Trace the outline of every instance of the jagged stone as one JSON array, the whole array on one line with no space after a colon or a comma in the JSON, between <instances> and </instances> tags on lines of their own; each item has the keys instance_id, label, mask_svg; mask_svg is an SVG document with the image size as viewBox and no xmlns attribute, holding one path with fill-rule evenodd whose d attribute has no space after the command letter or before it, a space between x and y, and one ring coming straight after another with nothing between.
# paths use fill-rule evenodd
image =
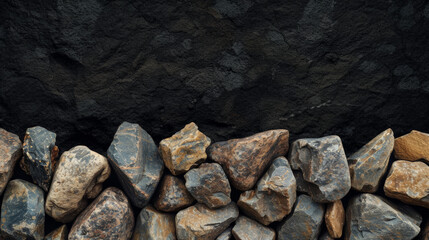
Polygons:
<instances>
[{"instance_id":1,"label":"jagged stone","mask_svg":"<svg viewBox=\"0 0 429 240\"><path fill-rule=\"evenodd\" d=\"M237 240L252 240L256 239L267 240L275 240L276 235L274 230L259 223L244 216L240 216L236 221L236 223L232 230L233 237Z\"/></svg>"},{"instance_id":2,"label":"jagged stone","mask_svg":"<svg viewBox=\"0 0 429 240\"><path fill-rule=\"evenodd\" d=\"M414 161L422 159L429 163L429 134L414 130L411 131L411 132L405 135L399 137L395 139L394 148L394 154L396 159Z\"/></svg>"},{"instance_id":3,"label":"jagged stone","mask_svg":"<svg viewBox=\"0 0 429 240\"><path fill-rule=\"evenodd\" d=\"M15 165L18 160L22 155L22 144L18 136L5 130L0 127L0 195L2 194L8 183L8 182L12 176Z\"/></svg>"},{"instance_id":4,"label":"jagged stone","mask_svg":"<svg viewBox=\"0 0 429 240\"><path fill-rule=\"evenodd\" d=\"M217 240L231 240L232 238L232 228L227 228L226 230L219 235L216 239Z\"/></svg>"},{"instance_id":5,"label":"jagged stone","mask_svg":"<svg viewBox=\"0 0 429 240\"><path fill-rule=\"evenodd\" d=\"M50 233L46 236L45 236L44 240L67 240L68 230L67 225L63 225L61 226Z\"/></svg>"},{"instance_id":6,"label":"jagged stone","mask_svg":"<svg viewBox=\"0 0 429 240\"><path fill-rule=\"evenodd\" d=\"M328 204L326 209L325 216L325 221L326 225L329 235L333 238L340 238L342 235L343 228L345 220L345 211L341 200L337 200L337 201Z\"/></svg>"},{"instance_id":7,"label":"jagged stone","mask_svg":"<svg viewBox=\"0 0 429 240\"><path fill-rule=\"evenodd\" d=\"M119 127L107 152L107 155L113 169L118 177L122 187L133 205L140 208L144 207L148 202L155 191L158 184L162 176L163 170L163 163L158 152L156 145L150 135L137 124L123 122Z\"/></svg>"},{"instance_id":8,"label":"jagged stone","mask_svg":"<svg viewBox=\"0 0 429 240\"><path fill-rule=\"evenodd\" d=\"M195 200L192 196L187 190L183 181L177 177L173 176L169 174L166 174L160 184L159 191L155 198L154 205L157 210L161 211L170 212L174 212L190 206Z\"/></svg>"},{"instance_id":9,"label":"jagged stone","mask_svg":"<svg viewBox=\"0 0 429 240\"><path fill-rule=\"evenodd\" d=\"M167 240L176 240L175 225L175 215L166 213L161 213L157 211L151 206L146 206L140 213L138 216L136 225L132 240L156 240L160 239Z\"/></svg>"}]
</instances>

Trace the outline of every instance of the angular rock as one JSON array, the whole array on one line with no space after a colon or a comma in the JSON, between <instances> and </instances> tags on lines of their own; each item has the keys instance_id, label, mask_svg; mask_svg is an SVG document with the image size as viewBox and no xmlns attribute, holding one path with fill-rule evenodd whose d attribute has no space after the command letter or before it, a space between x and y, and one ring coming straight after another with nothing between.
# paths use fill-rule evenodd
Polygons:
<instances>
[{"instance_id":1,"label":"angular rock","mask_svg":"<svg viewBox=\"0 0 429 240\"><path fill-rule=\"evenodd\" d=\"M307 193L311 190L309 190L309 183L307 183L304 179L302 172L303 171L293 170L293 174L295 178L296 182L296 186L297 192L305 193L309 194Z\"/></svg>"},{"instance_id":2,"label":"angular rock","mask_svg":"<svg viewBox=\"0 0 429 240\"><path fill-rule=\"evenodd\" d=\"M158 152L156 145L150 135L137 124L123 122L119 127L107 152L108 158L125 192L134 206L141 208L146 205L155 191L158 184L162 176L163 168L163 163Z\"/></svg>"},{"instance_id":3,"label":"angular rock","mask_svg":"<svg viewBox=\"0 0 429 240\"><path fill-rule=\"evenodd\" d=\"M333 238L340 238L342 235L343 228L345 221L345 211L341 200L337 200L337 201L328 204L326 209L325 216L325 222L329 235Z\"/></svg>"},{"instance_id":4,"label":"angular rock","mask_svg":"<svg viewBox=\"0 0 429 240\"><path fill-rule=\"evenodd\" d=\"M70 240L93 239L109 239L126 240L130 239L133 233L134 223L134 217L131 205L123 192L115 187L109 187L102 192L76 219L70 231L68 238Z\"/></svg>"},{"instance_id":5,"label":"angular rock","mask_svg":"<svg viewBox=\"0 0 429 240\"><path fill-rule=\"evenodd\" d=\"M282 219L291 212L296 199L296 181L286 157L278 157L273 162L270 167L264 175L258 182L255 190L247 191L241 194L238 203L237 203L242 211L254 219L265 225L267 225L275 221L278 221Z\"/></svg>"},{"instance_id":6,"label":"angular rock","mask_svg":"<svg viewBox=\"0 0 429 240\"><path fill-rule=\"evenodd\" d=\"M263 173L272 160L287 153L289 145L288 141L289 137L289 130L279 129L277 130L271 130L255 134L251 136L239 139L232 139L227 141L214 143L208 149L208 154L211 159L221 164L231 183L231 185L241 191L246 191L252 188Z\"/></svg>"},{"instance_id":7,"label":"angular rock","mask_svg":"<svg viewBox=\"0 0 429 240\"><path fill-rule=\"evenodd\" d=\"M338 136L328 136L320 138L309 138L296 140L292 145L290 155L290 161L292 169L302 171L303 177L307 184L308 193L314 201L321 202L333 202L342 198L347 194L351 187L351 183L349 170L346 157L341 140Z\"/></svg>"},{"instance_id":8,"label":"angular rock","mask_svg":"<svg viewBox=\"0 0 429 240\"><path fill-rule=\"evenodd\" d=\"M135 240L156 240L160 239L167 240L176 240L175 225L175 216L172 214L161 213L157 211L151 206L147 206L143 209L142 209L138 217L134 233L132 239Z\"/></svg>"},{"instance_id":9,"label":"angular rock","mask_svg":"<svg viewBox=\"0 0 429 240\"><path fill-rule=\"evenodd\" d=\"M21 168L28 174L32 177L34 183L41 187L44 191L48 191L54 171L55 165L55 159L57 158L59 150L55 144L56 140L56 134L40 126L35 126L37 127L28 128L25 135L24 139L23 148L23 158L21 162Z\"/></svg>"},{"instance_id":10,"label":"angular rock","mask_svg":"<svg viewBox=\"0 0 429 240\"><path fill-rule=\"evenodd\" d=\"M225 230L233 222L237 219L239 212L237 207L233 201L226 206L216 209L209 209L206 205L198 203L195 205L187 208L178 212L175 218L177 239L184 240L190 239L195 240L213 240Z\"/></svg>"},{"instance_id":11,"label":"angular rock","mask_svg":"<svg viewBox=\"0 0 429 240\"><path fill-rule=\"evenodd\" d=\"M0 195L2 194L5 188L13 173L14 168L17 161L22 155L22 145L20 140L18 136L5 130L0 127Z\"/></svg>"},{"instance_id":12,"label":"angular rock","mask_svg":"<svg viewBox=\"0 0 429 240\"><path fill-rule=\"evenodd\" d=\"M274 230L263 225L255 221L243 216L240 216L236 221L236 223L232 230L233 237L237 240L252 240L256 239L267 240L275 240L276 235Z\"/></svg>"},{"instance_id":13,"label":"angular rock","mask_svg":"<svg viewBox=\"0 0 429 240\"><path fill-rule=\"evenodd\" d=\"M363 193L352 198L348 204L346 216L345 239L366 239L383 239L387 240L394 239L412 239L418 234L420 230L419 226L423 218L414 210L410 207L404 205L400 208L392 203L381 197L367 193Z\"/></svg>"},{"instance_id":14,"label":"angular rock","mask_svg":"<svg viewBox=\"0 0 429 240\"><path fill-rule=\"evenodd\" d=\"M232 228L227 228L226 230L219 235L216 239L217 240L231 240L232 238Z\"/></svg>"},{"instance_id":15,"label":"angular rock","mask_svg":"<svg viewBox=\"0 0 429 240\"><path fill-rule=\"evenodd\" d=\"M228 180L222 168L219 164L215 163L203 163L197 168L189 170L184 176L186 181L185 185L187 189L198 202L206 205L211 208L216 208L224 206L231 202L230 193L231 195L231 188Z\"/></svg>"},{"instance_id":16,"label":"angular rock","mask_svg":"<svg viewBox=\"0 0 429 240\"><path fill-rule=\"evenodd\" d=\"M182 180L177 177L173 176L169 174L166 174L160 184L159 191L155 198L154 205L157 210L161 211L170 212L174 212L190 206L195 200L186 188Z\"/></svg>"},{"instance_id":17,"label":"angular rock","mask_svg":"<svg viewBox=\"0 0 429 240\"><path fill-rule=\"evenodd\" d=\"M63 225L56 229L46 236L45 236L44 240L67 240L68 232L68 230L67 225Z\"/></svg>"},{"instance_id":18,"label":"angular rock","mask_svg":"<svg viewBox=\"0 0 429 240\"><path fill-rule=\"evenodd\" d=\"M169 138L164 139L160 142L159 147L159 151L166 166L170 171L174 175L178 175L184 173L194 166L196 166L207 158L206 149L210 144L211 140L201 132L198 130L198 126L192 122L187 124L184 128Z\"/></svg>"},{"instance_id":19,"label":"angular rock","mask_svg":"<svg viewBox=\"0 0 429 240\"><path fill-rule=\"evenodd\" d=\"M351 184L352 188L358 191L372 193L377 191L381 179L386 172L389 161L394 145L394 138L393 131L389 128L377 136L348 158L349 170L350 170Z\"/></svg>"},{"instance_id":20,"label":"angular rock","mask_svg":"<svg viewBox=\"0 0 429 240\"><path fill-rule=\"evenodd\" d=\"M312 240L317 239L320 232L323 221L324 213L324 205L320 203L315 202L308 196L303 194L298 197L292 214L287 217L278 227L278 240L287 240L291 239L298 240Z\"/></svg>"},{"instance_id":21,"label":"angular rock","mask_svg":"<svg viewBox=\"0 0 429 240\"><path fill-rule=\"evenodd\" d=\"M34 184L18 179L16 179L9 182L5 191L1 208L0 239L30 239L41 240L44 236L45 215L44 208L44 194L43 190Z\"/></svg>"},{"instance_id":22,"label":"angular rock","mask_svg":"<svg viewBox=\"0 0 429 240\"><path fill-rule=\"evenodd\" d=\"M67 223L73 220L87 205L87 199L95 198L102 191L102 183L110 176L110 168L107 159L103 156L91 150L85 146L76 146L68 151L64 152L60 158L57 169L56 169L46 201L45 208L46 213L57 221Z\"/></svg>"},{"instance_id":23,"label":"angular rock","mask_svg":"<svg viewBox=\"0 0 429 240\"><path fill-rule=\"evenodd\" d=\"M385 194L389 197L398 199L405 203L424 207L429 209L429 166L422 162L412 162L408 161L398 160L393 163L388 175L384 185L384 190Z\"/></svg>"},{"instance_id":24,"label":"angular rock","mask_svg":"<svg viewBox=\"0 0 429 240\"><path fill-rule=\"evenodd\" d=\"M429 162L429 134L414 130L411 131L411 132L395 139L394 148L394 153L396 159L413 161L423 159L427 162Z\"/></svg>"}]
</instances>

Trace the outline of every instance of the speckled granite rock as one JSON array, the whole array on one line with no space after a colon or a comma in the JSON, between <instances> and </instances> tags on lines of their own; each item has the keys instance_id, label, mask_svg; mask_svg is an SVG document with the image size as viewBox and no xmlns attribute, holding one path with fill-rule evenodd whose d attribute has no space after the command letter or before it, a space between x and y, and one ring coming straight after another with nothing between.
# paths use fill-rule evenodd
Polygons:
<instances>
[{"instance_id":1,"label":"speckled granite rock","mask_svg":"<svg viewBox=\"0 0 429 240\"><path fill-rule=\"evenodd\" d=\"M343 228L345 221L345 211L342 203L340 199L336 201L328 204L326 209L325 216L325 221L326 227L330 236L333 238L340 238L342 235Z\"/></svg>"},{"instance_id":2,"label":"speckled granite rock","mask_svg":"<svg viewBox=\"0 0 429 240\"><path fill-rule=\"evenodd\" d=\"M158 152L158 149L150 135L137 124L123 122L119 127L107 152L108 158L125 192L134 206L141 208L146 205L155 191L158 184L162 176L163 170L163 163Z\"/></svg>"},{"instance_id":3,"label":"speckled granite rock","mask_svg":"<svg viewBox=\"0 0 429 240\"><path fill-rule=\"evenodd\" d=\"M5 188L13 173L13 170L17 161L22 155L22 145L20 140L18 136L5 130L0 127L0 195L2 194Z\"/></svg>"},{"instance_id":4,"label":"speckled granite rock","mask_svg":"<svg viewBox=\"0 0 429 240\"><path fill-rule=\"evenodd\" d=\"M68 230L67 225L63 225L61 226L50 233L49 234L45 236L44 240L67 240L68 234Z\"/></svg>"},{"instance_id":5,"label":"speckled granite rock","mask_svg":"<svg viewBox=\"0 0 429 240\"><path fill-rule=\"evenodd\" d=\"M394 152L396 160L397 159L413 161L423 159L427 162L429 162L429 134L414 130L411 131L411 132L405 135L399 137L395 139L394 148Z\"/></svg>"},{"instance_id":6,"label":"speckled granite rock","mask_svg":"<svg viewBox=\"0 0 429 240\"><path fill-rule=\"evenodd\" d=\"M156 194L154 203L155 209L166 212L174 212L190 206L195 200L192 196L187 190L183 181L177 177L173 176L169 174L166 174L161 181L158 194Z\"/></svg>"},{"instance_id":7,"label":"speckled granite rock","mask_svg":"<svg viewBox=\"0 0 429 240\"><path fill-rule=\"evenodd\" d=\"M182 240L213 240L225 230L233 222L237 219L239 212L236 204L232 202L226 206L216 209L211 209L203 204L198 203L195 205L187 208L178 212L175 218L177 239Z\"/></svg>"},{"instance_id":8,"label":"speckled granite rock","mask_svg":"<svg viewBox=\"0 0 429 240\"><path fill-rule=\"evenodd\" d=\"M267 225L275 221L278 221L282 219L291 212L296 199L296 181L286 157L278 157L273 162L268 170L258 182L255 190L247 191L241 194L237 204L243 212L263 224Z\"/></svg>"},{"instance_id":9,"label":"speckled granite rock","mask_svg":"<svg viewBox=\"0 0 429 240\"><path fill-rule=\"evenodd\" d=\"M134 217L131 205L123 192L115 187L109 187L102 192L77 218L73 224L68 237L69 240L79 240L86 239L91 240L99 239L126 240L130 239L133 233L134 223Z\"/></svg>"},{"instance_id":10,"label":"speckled granite rock","mask_svg":"<svg viewBox=\"0 0 429 240\"><path fill-rule=\"evenodd\" d=\"M29 239L42 240L44 236L45 217L44 206L44 191L36 185L20 179L16 179L9 182L3 196L3 200L1 210L0 239Z\"/></svg>"},{"instance_id":11,"label":"speckled granite rock","mask_svg":"<svg viewBox=\"0 0 429 240\"><path fill-rule=\"evenodd\" d=\"M102 191L102 183L110 176L110 168L107 159L103 156L91 150L85 146L76 146L68 151L64 152L60 159L52 181L50 189L47 196L45 208L46 213L57 221L66 223L72 221L87 205L87 199L94 198Z\"/></svg>"},{"instance_id":12,"label":"speckled granite rock","mask_svg":"<svg viewBox=\"0 0 429 240\"><path fill-rule=\"evenodd\" d=\"M314 202L309 196L305 195L300 195L297 199L293 212L283 221L281 223L278 228L278 240L287 240L291 239L298 240L312 240L317 239L320 232L323 221L324 213L324 205L320 203Z\"/></svg>"},{"instance_id":13,"label":"speckled granite rock","mask_svg":"<svg viewBox=\"0 0 429 240\"><path fill-rule=\"evenodd\" d=\"M275 240L276 235L274 230L244 216L240 216L236 221L235 225L232 230L233 237L237 240Z\"/></svg>"},{"instance_id":14,"label":"speckled granite rock","mask_svg":"<svg viewBox=\"0 0 429 240\"><path fill-rule=\"evenodd\" d=\"M142 209L138 216L133 236L132 237L133 240L156 240L160 239L167 240L176 240L175 225L175 214L161 213L156 211L153 207L149 205Z\"/></svg>"},{"instance_id":15,"label":"speckled granite rock","mask_svg":"<svg viewBox=\"0 0 429 240\"><path fill-rule=\"evenodd\" d=\"M296 140L292 145L289 159L293 170L302 170L304 180L308 183L307 185L308 193L314 201L321 202L333 202L342 198L347 194L351 187L350 175L346 157L341 140L338 136L328 136L320 138L308 138Z\"/></svg>"},{"instance_id":16,"label":"speckled granite rock","mask_svg":"<svg viewBox=\"0 0 429 240\"><path fill-rule=\"evenodd\" d=\"M399 207L390 202L385 199L375 195L365 193L354 197L350 201L347 208L346 218L345 237L346 240L353 240L380 239L384 240L399 239L403 240L412 239L418 234L420 230L419 226L423 218L414 210L412 208L405 205Z\"/></svg>"},{"instance_id":17,"label":"speckled granite rock","mask_svg":"<svg viewBox=\"0 0 429 240\"><path fill-rule=\"evenodd\" d=\"M228 228L220 234L216 239L217 240L231 240L232 238L232 228Z\"/></svg>"},{"instance_id":18,"label":"speckled granite rock","mask_svg":"<svg viewBox=\"0 0 429 240\"><path fill-rule=\"evenodd\" d=\"M384 190L385 194L389 197L398 199L405 203L424 207L429 209L429 166L422 162L414 162L399 160L393 163L391 167L387 178L384 185Z\"/></svg>"},{"instance_id":19,"label":"speckled granite rock","mask_svg":"<svg viewBox=\"0 0 429 240\"><path fill-rule=\"evenodd\" d=\"M33 182L40 186L43 190L47 192L49 188L54 171L55 165L55 159L57 158L59 150L55 144L56 140L56 134L40 126L35 126L37 127L28 128L25 134L23 146L23 158L21 162L21 167L27 174L31 175Z\"/></svg>"},{"instance_id":20,"label":"speckled granite rock","mask_svg":"<svg viewBox=\"0 0 429 240\"><path fill-rule=\"evenodd\" d=\"M206 205L211 208L216 208L224 206L231 202L230 193L231 195L231 188L228 180L222 168L219 164L215 163L203 163L197 168L189 170L184 176L186 181L185 185L187 189L198 202Z\"/></svg>"},{"instance_id":21,"label":"speckled granite rock","mask_svg":"<svg viewBox=\"0 0 429 240\"><path fill-rule=\"evenodd\" d=\"M357 191L374 193L378 189L381 178L386 173L389 159L394 147L394 136L393 131L389 128L377 136L348 158L349 170L350 168L351 186Z\"/></svg>"},{"instance_id":22,"label":"speckled granite rock","mask_svg":"<svg viewBox=\"0 0 429 240\"><path fill-rule=\"evenodd\" d=\"M206 149L210 144L211 140L201 132L198 130L198 126L192 122L187 124L184 128L169 138L164 139L160 142L159 147L159 151L166 166L170 171L174 175L178 175L186 172L192 167L196 166L207 158Z\"/></svg>"},{"instance_id":23,"label":"speckled granite rock","mask_svg":"<svg viewBox=\"0 0 429 240\"><path fill-rule=\"evenodd\" d=\"M263 132L247 137L239 139L232 139L227 141L214 143L208 149L209 158L221 164L231 182L232 186L241 191L246 191L251 189L255 184L266 168L274 158L287 154L289 143L288 144L289 134L288 130L281 129L277 130L271 130Z\"/></svg>"}]
</instances>

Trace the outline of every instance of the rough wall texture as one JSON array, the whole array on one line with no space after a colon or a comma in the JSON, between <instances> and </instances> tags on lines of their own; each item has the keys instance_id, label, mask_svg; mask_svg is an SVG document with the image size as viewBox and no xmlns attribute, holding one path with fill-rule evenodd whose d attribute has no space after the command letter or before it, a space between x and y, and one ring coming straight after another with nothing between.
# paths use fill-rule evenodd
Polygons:
<instances>
[{"instance_id":1,"label":"rough wall texture","mask_svg":"<svg viewBox=\"0 0 429 240\"><path fill-rule=\"evenodd\" d=\"M260 131L276 128L290 129L292 138L337 134L342 137L347 150L355 150L383 130L391 126L397 136L407 132L412 128L428 132L429 100L429 2L424 0L395 1L375 0L338 1L334 0L253 1L249 0L173 1L42 0L36 1L6 0L0 3L0 126L23 137L26 127L41 125L57 133L58 144L63 151L79 142L104 153L121 121L137 122L152 135L157 142L179 130L188 122L195 121L203 132L215 141L244 136Z\"/></svg>"}]
</instances>

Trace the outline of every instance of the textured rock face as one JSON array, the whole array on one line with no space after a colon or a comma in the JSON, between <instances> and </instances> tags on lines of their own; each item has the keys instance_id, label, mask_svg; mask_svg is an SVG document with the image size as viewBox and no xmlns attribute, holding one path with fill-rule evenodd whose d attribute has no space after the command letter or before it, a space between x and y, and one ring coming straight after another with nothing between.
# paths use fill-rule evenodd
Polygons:
<instances>
[{"instance_id":1,"label":"textured rock face","mask_svg":"<svg viewBox=\"0 0 429 240\"><path fill-rule=\"evenodd\" d=\"M230 228L228 228L215 239L217 240L228 240L232 239L232 229Z\"/></svg>"},{"instance_id":2,"label":"textured rock face","mask_svg":"<svg viewBox=\"0 0 429 240\"><path fill-rule=\"evenodd\" d=\"M131 238L134 225L134 217L131 205L123 192L115 187L109 187L102 192L78 217L71 228L68 238L70 240L93 239L110 239L127 240Z\"/></svg>"},{"instance_id":3,"label":"textured rock face","mask_svg":"<svg viewBox=\"0 0 429 240\"><path fill-rule=\"evenodd\" d=\"M150 135L137 124L123 122L119 127L107 152L108 158L120 182L132 204L140 208L144 207L148 202L153 194L162 176L163 170L163 163L158 153L157 147Z\"/></svg>"},{"instance_id":4,"label":"textured rock face","mask_svg":"<svg viewBox=\"0 0 429 240\"><path fill-rule=\"evenodd\" d=\"M342 203L340 199L336 201L327 205L325 216L325 221L326 225L329 235L333 238L340 238L342 235L343 228L345 221L345 211Z\"/></svg>"},{"instance_id":5,"label":"textured rock face","mask_svg":"<svg viewBox=\"0 0 429 240\"><path fill-rule=\"evenodd\" d=\"M17 161L22 155L22 145L20 140L18 136L5 130L0 127L0 195L2 194L9 180L12 176L14 167Z\"/></svg>"},{"instance_id":6,"label":"textured rock face","mask_svg":"<svg viewBox=\"0 0 429 240\"><path fill-rule=\"evenodd\" d=\"M421 216L411 208L406 206L399 208L383 198L370 194L364 193L366 194L361 194L351 199L347 208L346 220L345 237L346 240L361 239L386 239L412 239L418 234L420 230L419 226L422 220Z\"/></svg>"},{"instance_id":7,"label":"textured rock face","mask_svg":"<svg viewBox=\"0 0 429 240\"><path fill-rule=\"evenodd\" d=\"M216 209L211 209L203 204L198 203L195 205L180 211L177 213L175 218L177 239L184 240L190 239L195 240L213 240L225 230L233 222L237 219L239 212L236 204L232 202L226 206Z\"/></svg>"},{"instance_id":8,"label":"textured rock face","mask_svg":"<svg viewBox=\"0 0 429 240\"><path fill-rule=\"evenodd\" d=\"M315 138L299 139L292 144L290 156L291 167L295 170L302 170L303 177L307 184L308 193L312 198L314 200L320 202L332 202L340 199L346 195L350 189L351 185L349 170L345 154L341 140L338 136L328 136L320 138Z\"/></svg>"},{"instance_id":9,"label":"textured rock face","mask_svg":"<svg viewBox=\"0 0 429 240\"><path fill-rule=\"evenodd\" d=\"M182 180L177 177L167 174L166 174L161 182L158 193L154 201L154 205L158 210L166 212L174 212L182 209L191 205L195 200L186 188L186 187Z\"/></svg>"},{"instance_id":10,"label":"textured rock face","mask_svg":"<svg viewBox=\"0 0 429 240\"><path fill-rule=\"evenodd\" d=\"M388 129L378 135L364 146L348 158L351 180L351 186L356 190L363 192L368 192L373 193L378 189L381 178L386 173L389 159L394 147L394 137L392 129Z\"/></svg>"},{"instance_id":11,"label":"textured rock face","mask_svg":"<svg viewBox=\"0 0 429 240\"><path fill-rule=\"evenodd\" d=\"M107 159L101 155L91 150L85 146L76 146L68 151L64 152L61 157L54 175L49 192L47 196L45 208L47 214L52 217L57 221L66 223L71 221L87 206L87 199L94 198L102 191L102 183L110 176L110 168Z\"/></svg>"},{"instance_id":12,"label":"textured rock face","mask_svg":"<svg viewBox=\"0 0 429 240\"><path fill-rule=\"evenodd\" d=\"M233 229L232 228L232 233L235 239L238 240L253 240L257 239L266 240L275 240L275 235L276 237L275 231L270 228L264 226L255 221L243 216L240 216L237 220Z\"/></svg>"},{"instance_id":13,"label":"textured rock face","mask_svg":"<svg viewBox=\"0 0 429 240\"><path fill-rule=\"evenodd\" d=\"M267 225L275 221L278 221L291 212L294 203L296 199L296 182L288 162L286 158L280 157L275 159L268 170L258 182L255 190L247 191L241 194L238 203L238 205L243 212L265 225Z\"/></svg>"},{"instance_id":14,"label":"textured rock face","mask_svg":"<svg viewBox=\"0 0 429 240\"><path fill-rule=\"evenodd\" d=\"M68 230L67 225L63 225L61 226L50 233L49 234L45 236L44 240L67 240L68 234Z\"/></svg>"},{"instance_id":15,"label":"textured rock face","mask_svg":"<svg viewBox=\"0 0 429 240\"><path fill-rule=\"evenodd\" d=\"M423 159L429 162L429 134L414 130L409 133L400 137L396 138L394 146L396 160L397 159L413 161Z\"/></svg>"},{"instance_id":16,"label":"textured rock face","mask_svg":"<svg viewBox=\"0 0 429 240\"><path fill-rule=\"evenodd\" d=\"M231 188L228 180L222 168L219 164L215 163L204 163L199 167L195 169L188 171L185 175L186 184L185 185L187 189L198 202L206 205L211 208L216 208L224 206L231 202L230 193L231 195Z\"/></svg>"},{"instance_id":17,"label":"textured rock face","mask_svg":"<svg viewBox=\"0 0 429 240\"><path fill-rule=\"evenodd\" d=\"M231 182L234 187L242 191L250 190L262 174L266 167L274 158L285 155L288 150L289 143L288 145L289 134L288 130L281 129L262 132L245 138L228 140L224 142L218 142L211 145L208 150L210 158L222 165Z\"/></svg>"},{"instance_id":18,"label":"textured rock face","mask_svg":"<svg viewBox=\"0 0 429 240\"><path fill-rule=\"evenodd\" d=\"M161 141L159 146L159 150L166 166L170 171L174 175L178 175L186 172L192 167L197 165L203 161L207 158L206 149L210 144L211 140L201 132L198 129L197 125L193 122L186 125L183 129L176 133L171 137Z\"/></svg>"},{"instance_id":19,"label":"textured rock face","mask_svg":"<svg viewBox=\"0 0 429 240\"><path fill-rule=\"evenodd\" d=\"M160 213L150 206L147 206L143 209L142 209L138 217L134 233L132 237L133 240L156 240L160 239L171 240L176 240L175 225L175 215L171 214Z\"/></svg>"},{"instance_id":20,"label":"textured rock face","mask_svg":"<svg viewBox=\"0 0 429 240\"><path fill-rule=\"evenodd\" d=\"M1 214L0 237L2 239L29 239L42 240L44 236L45 217L44 206L44 193L42 189L31 183L18 179L16 179L9 182L3 196L3 200L1 208Z\"/></svg>"},{"instance_id":21,"label":"textured rock face","mask_svg":"<svg viewBox=\"0 0 429 240\"><path fill-rule=\"evenodd\" d=\"M400 160L393 163L387 178L384 185L384 191L386 196L398 199L405 203L424 207L429 209L429 166L422 162L413 162Z\"/></svg>"}]
</instances>

